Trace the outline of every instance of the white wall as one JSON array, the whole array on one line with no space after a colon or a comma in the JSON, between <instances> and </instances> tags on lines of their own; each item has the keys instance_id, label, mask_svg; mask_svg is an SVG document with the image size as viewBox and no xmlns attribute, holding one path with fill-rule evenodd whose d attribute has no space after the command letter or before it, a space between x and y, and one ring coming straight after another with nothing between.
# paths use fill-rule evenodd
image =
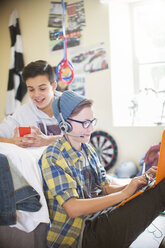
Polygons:
<instances>
[{"instance_id":1,"label":"white wall","mask_svg":"<svg viewBox=\"0 0 165 248\"><path fill-rule=\"evenodd\" d=\"M0 50L1 57L0 64L0 80L1 84L0 91L0 121L4 118L8 72L10 57L10 41L8 27L9 17L13 9L17 9L20 20L21 31L22 35L23 49L25 64L40 59L48 60L49 63L56 66L63 57L63 52L55 56L50 55L49 51L48 22L48 16L50 4L49 0L2 0L0 3L0 19L1 27ZM107 132L114 137L118 145L119 153L117 164L123 161L130 160L138 163L141 157L150 146L160 141L163 127L139 127L113 127L112 120L111 84L110 78L111 68L104 71L97 72L87 75L86 79L87 91L87 97L94 99L95 105L96 116L99 120L98 124L96 128ZM109 39L109 26L108 28L109 18L108 13L109 13L107 4L101 4L99 0L84 0L86 17L86 27L83 32L84 38L84 46L94 45L100 42L105 42L110 64Z\"/></svg>"}]
</instances>

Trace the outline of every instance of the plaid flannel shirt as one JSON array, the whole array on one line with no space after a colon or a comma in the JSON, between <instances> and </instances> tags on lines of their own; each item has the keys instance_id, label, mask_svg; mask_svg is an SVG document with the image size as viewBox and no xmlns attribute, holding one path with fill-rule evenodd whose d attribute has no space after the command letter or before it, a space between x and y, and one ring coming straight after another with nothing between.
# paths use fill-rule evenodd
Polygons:
<instances>
[{"instance_id":1,"label":"plaid flannel shirt","mask_svg":"<svg viewBox=\"0 0 165 248\"><path fill-rule=\"evenodd\" d=\"M41 169L43 180L43 184L44 190L48 205L50 217L50 228L48 232L47 239L48 247L76 247L78 241L82 226L83 218L85 217L82 216L74 218L70 218L65 211L62 205L71 198L84 198L83 191L83 187L84 181L82 176L81 171L83 164L83 158L82 154L74 149L67 140L66 140L64 136L61 140L57 140L50 145L48 147L45 151L40 160L39 163ZM82 144L82 147L85 151L87 155L89 162L90 166L92 167L96 177L97 177L99 183L102 187L109 182L106 177L106 173L104 167L100 163L97 154L89 144Z\"/></svg>"}]
</instances>

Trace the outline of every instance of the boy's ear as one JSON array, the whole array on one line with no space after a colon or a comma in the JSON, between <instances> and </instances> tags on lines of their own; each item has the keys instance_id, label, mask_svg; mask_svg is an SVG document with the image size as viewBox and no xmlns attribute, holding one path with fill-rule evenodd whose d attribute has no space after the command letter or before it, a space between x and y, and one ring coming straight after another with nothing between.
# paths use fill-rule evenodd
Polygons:
<instances>
[{"instance_id":1,"label":"boy's ear","mask_svg":"<svg viewBox=\"0 0 165 248\"><path fill-rule=\"evenodd\" d=\"M55 80L52 84L53 90L55 90L57 86L57 82Z\"/></svg>"}]
</instances>

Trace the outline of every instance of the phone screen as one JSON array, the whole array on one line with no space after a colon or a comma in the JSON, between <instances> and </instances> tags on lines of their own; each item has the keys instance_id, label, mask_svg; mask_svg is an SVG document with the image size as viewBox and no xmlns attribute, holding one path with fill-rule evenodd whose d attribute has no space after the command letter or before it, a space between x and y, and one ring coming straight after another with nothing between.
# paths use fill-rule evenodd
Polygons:
<instances>
[{"instance_id":1,"label":"phone screen","mask_svg":"<svg viewBox=\"0 0 165 248\"><path fill-rule=\"evenodd\" d=\"M22 137L27 134L30 134L31 132L31 128L29 127L19 127L19 131L20 137Z\"/></svg>"}]
</instances>

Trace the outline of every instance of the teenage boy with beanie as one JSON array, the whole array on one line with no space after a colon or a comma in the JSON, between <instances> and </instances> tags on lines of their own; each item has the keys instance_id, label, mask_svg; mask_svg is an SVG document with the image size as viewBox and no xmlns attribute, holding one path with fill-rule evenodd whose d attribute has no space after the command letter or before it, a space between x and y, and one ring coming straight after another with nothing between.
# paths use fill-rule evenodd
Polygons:
<instances>
[{"instance_id":1,"label":"teenage boy with beanie","mask_svg":"<svg viewBox=\"0 0 165 248\"><path fill-rule=\"evenodd\" d=\"M104 168L100 163L97 154L88 143L96 121L93 115L92 106L92 101L71 91L65 91L60 98L55 100L52 104L53 112L64 134L63 138L55 141L45 150L39 162L42 174L44 190L48 205L50 216L50 224L47 236L47 245L52 248L59 247L107 248L111 247L116 248L127 248L137 237L165 208L165 179L155 187L145 192L139 197L135 198L123 206L115 207L116 204L128 198L140 187L147 184L147 180L145 174L150 174L155 175L157 167L153 167L140 177L133 178L129 184L124 186L113 185L108 179Z\"/></svg>"},{"instance_id":2,"label":"teenage boy with beanie","mask_svg":"<svg viewBox=\"0 0 165 248\"><path fill-rule=\"evenodd\" d=\"M56 85L54 71L51 65L46 62L47 61L40 60L33 62L29 63L24 69L22 74L23 80L27 87L28 94L30 99L30 102L19 107L13 115L6 117L0 125L0 142L11 143L15 144L21 147L32 147L45 146L49 144L61 136L61 131L57 121L53 114L52 108L51 104L54 99L58 98L61 93L56 91ZM28 134L23 137L20 137L18 129L21 126L30 126L32 129L32 133Z\"/></svg>"}]
</instances>

